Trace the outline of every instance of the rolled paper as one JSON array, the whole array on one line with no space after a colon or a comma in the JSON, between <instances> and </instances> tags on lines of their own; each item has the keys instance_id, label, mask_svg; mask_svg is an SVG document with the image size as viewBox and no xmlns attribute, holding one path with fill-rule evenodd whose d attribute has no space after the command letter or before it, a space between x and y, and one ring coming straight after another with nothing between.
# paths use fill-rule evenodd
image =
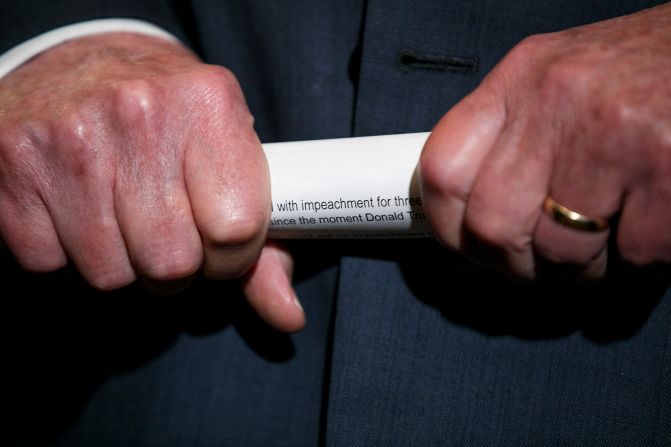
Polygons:
<instances>
[{"instance_id":1,"label":"rolled paper","mask_svg":"<svg viewBox=\"0 0 671 447\"><path fill-rule=\"evenodd\" d=\"M418 185L416 169L421 151L429 133L403 134L263 144L270 168L272 204L269 237L280 239L340 238L420 238L432 236L423 208Z\"/></svg>"}]
</instances>

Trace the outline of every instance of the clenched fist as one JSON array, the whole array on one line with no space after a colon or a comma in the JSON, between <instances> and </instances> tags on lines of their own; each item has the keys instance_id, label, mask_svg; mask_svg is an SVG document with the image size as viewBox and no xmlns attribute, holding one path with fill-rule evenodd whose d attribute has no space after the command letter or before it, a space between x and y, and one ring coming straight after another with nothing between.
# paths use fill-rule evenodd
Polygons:
<instances>
[{"instance_id":1,"label":"clenched fist","mask_svg":"<svg viewBox=\"0 0 671 447\"><path fill-rule=\"evenodd\" d=\"M304 318L290 284L292 258L277 246L264 245L270 206L269 177L267 164L242 93L234 76L226 69L201 63L192 53L177 44L142 35L114 33L73 40L46 51L0 80L0 236L22 265L37 272L58 269L70 259L93 286L106 290L125 286L140 276L152 281L169 281L189 277L201 268L211 278L228 279L245 275L243 287L252 305L271 324L286 331L301 328Z\"/></svg>"},{"instance_id":2,"label":"clenched fist","mask_svg":"<svg viewBox=\"0 0 671 447\"><path fill-rule=\"evenodd\" d=\"M440 240L453 249L465 252L508 273L523 278L535 278L538 257L576 267L584 277L601 277L606 269L608 231L582 231L562 225L542 211L547 195L570 210L598 219L618 219L616 239L619 253L627 261L639 265L671 261L671 52L671 3L636 14L551 34L532 36L515 47L472 94L447 113L433 131L421 157L420 170L425 209Z\"/></svg>"}]
</instances>

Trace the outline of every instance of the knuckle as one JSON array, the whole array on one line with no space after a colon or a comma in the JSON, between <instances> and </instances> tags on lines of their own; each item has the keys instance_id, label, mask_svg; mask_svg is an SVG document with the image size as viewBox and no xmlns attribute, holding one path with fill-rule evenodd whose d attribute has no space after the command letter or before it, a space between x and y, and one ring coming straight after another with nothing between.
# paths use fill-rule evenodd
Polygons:
<instances>
[{"instance_id":1,"label":"knuckle","mask_svg":"<svg viewBox=\"0 0 671 447\"><path fill-rule=\"evenodd\" d=\"M197 72L193 74L196 85L202 88L212 88L227 91L239 91L240 87L236 77L230 70L222 66L205 64L200 66Z\"/></svg>"},{"instance_id":2,"label":"knuckle","mask_svg":"<svg viewBox=\"0 0 671 447\"><path fill-rule=\"evenodd\" d=\"M92 134L95 132L94 127L77 112L71 112L62 116L54 125L54 132L55 136L54 147L54 151L58 154L60 161L71 167L76 166L88 166L92 164L96 161L95 152L92 147L92 143L95 139Z\"/></svg>"},{"instance_id":3,"label":"knuckle","mask_svg":"<svg viewBox=\"0 0 671 447\"><path fill-rule=\"evenodd\" d=\"M618 238L618 248L621 258L626 262L635 266L640 267L646 266L658 261L664 261L668 260L668 253L666 257L657 242L640 236L634 237Z\"/></svg>"},{"instance_id":4,"label":"knuckle","mask_svg":"<svg viewBox=\"0 0 671 447\"><path fill-rule=\"evenodd\" d=\"M536 245L536 249L544 258L553 263L582 264L585 260L579 256L574 253L566 252L560 248L553 246L547 246L549 245L542 246Z\"/></svg>"},{"instance_id":5,"label":"knuckle","mask_svg":"<svg viewBox=\"0 0 671 447\"><path fill-rule=\"evenodd\" d=\"M506 56L503 61L504 64L509 64L519 70L519 67L525 65L543 55L547 49L552 40L551 34L537 34L526 37L514 46Z\"/></svg>"},{"instance_id":6,"label":"knuckle","mask_svg":"<svg viewBox=\"0 0 671 447\"><path fill-rule=\"evenodd\" d=\"M508 223L501 219L497 219L492 216L487 217L481 216L476 217L471 213L467 213L465 220L466 227L475 238L487 246L495 247L511 253L523 253L529 249L531 242L531 238L522 234Z\"/></svg>"},{"instance_id":7,"label":"knuckle","mask_svg":"<svg viewBox=\"0 0 671 447\"><path fill-rule=\"evenodd\" d=\"M420 158L419 165L420 176L422 180L422 185L430 192L442 197L449 197L453 196L457 197L463 201L467 201L469 192L468 187L468 182L463 179L459 169L452 169L453 165L445 160L445 156L441 153L439 149L435 148L434 149L423 152Z\"/></svg>"},{"instance_id":8,"label":"knuckle","mask_svg":"<svg viewBox=\"0 0 671 447\"><path fill-rule=\"evenodd\" d=\"M440 244L452 251L459 251L465 249L462 237L463 236L460 227L454 225L448 226L442 225L441 222L435 223L431 220L431 216L427 215L431 223L433 232L435 237Z\"/></svg>"},{"instance_id":9,"label":"knuckle","mask_svg":"<svg viewBox=\"0 0 671 447\"><path fill-rule=\"evenodd\" d=\"M628 263L639 267L647 265L652 262L651 258L645 251L637 247L620 247L620 254L623 260Z\"/></svg>"},{"instance_id":10,"label":"knuckle","mask_svg":"<svg viewBox=\"0 0 671 447\"><path fill-rule=\"evenodd\" d=\"M21 148L31 144L30 138L29 138L27 133L17 125L9 124L0 125L0 155L12 159L18 150Z\"/></svg>"},{"instance_id":11,"label":"knuckle","mask_svg":"<svg viewBox=\"0 0 671 447\"><path fill-rule=\"evenodd\" d=\"M652 160L657 172L657 177L662 180L662 182L671 177L671 125L655 132L653 144L648 149L648 155L650 160Z\"/></svg>"},{"instance_id":12,"label":"knuckle","mask_svg":"<svg viewBox=\"0 0 671 447\"><path fill-rule=\"evenodd\" d=\"M67 260L61 248L53 245L45 244L37 240L19 239L15 238L11 240L10 245L15 256L20 265L26 270L39 273L52 272L61 269L67 264Z\"/></svg>"},{"instance_id":13,"label":"knuckle","mask_svg":"<svg viewBox=\"0 0 671 447\"><path fill-rule=\"evenodd\" d=\"M60 167L69 179L90 179L99 180L100 167L104 159L103 154L95 148L95 142L97 138L93 136L96 131L94 126L78 113L74 112L64 115L54 126L55 141L53 147L53 153L58 159L58 164L54 165Z\"/></svg>"},{"instance_id":14,"label":"knuckle","mask_svg":"<svg viewBox=\"0 0 671 447\"><path fill-rule=\"evenodd\" d=\"M67 265L67 260L55 234L50 234L48 230L44 230L44 223L37 220L23 219L10 209L8 213L3 215L0 221L0 245L3 240L15 256L18 262L24 269L35 272L49 272L57 270ZM6 203L0 203L0 209L5 208Z\"/></svg>"},{"instance_id":15,"label":"knuckle","mask_svg":"<svg viewBox=\"0 0 671 447\"><path fill-rule=\"evenodd\" d=\"M512 52L519 52L523 57L527 57L532 56L540 52L544 51L550 41L550 34L534 34L524 38L513 48Z\"/></svg>"},{"instance_id":16,"label":"knuckle","mask_svg":"<svg viewBox=\"0 0 671 447\"><path fill-rule=\"evenodd\" d=\"M646 168L644 172L657 172L662 174L663 178L667 178L671 167L671 126L652 111L648 106L635 99L633 100L626 95L622 97L615 97L601 105L600 115L603 120L602 124L605 129L617 129L613 134L611 146L617 145L636 149L636 158L631 160L637 166L641 166Z\"/></svg>"},{"instance_id":17,"label":"knuckle","mask_svg":"<svg viewBox=\"0 0 671 447\"><path fill-rule=\"evenodd\" d=\"M14 253L19 263L25 270L37 273L46 273L55 271L67 266L67 261L60 251L61 250L46 250L42 248L39 250L28 250L24 251L20 250Z\"/></svg>"},{"instance_id":18,"label":"knuckle","mask_svg":"<svg viewBox=\"0 0 671 447\"><path fill-rule=\"evenodd\" d=\"M195 251L187 248L173 250L172 252L154 257L145 269L145 274L152 279L160 281L165 281L186 278L195 274L200 267L201 260L199 255Z\"/></svg>"},{"instance_id":19,"label":"knuckle","mask_svg":"<svg viewBox=\"0 0 671 447\"><path fill-rule=\"evenodd\" d=\"M227 69L223 67L208 65L200 67L197 72L191 74L189 81L190 88L189 95L194 98L198 98L198 108L207 114L217 113L221 116L227 116L235 113L237 116L242 111L246 111L246 103L239 84L235 76Z\"/></svg>"},{"instance_id":20,"label":"knuckle","mask_svg":"<svg viewBox=\"0 0 671 447\"><path fill-rule=\"evenodd\" d=\"M159 89L152 83L148 81L140 79L132 79L116 82L112 88L112 105L115 115L122 125L131 126L146 123L156 116L160 95Z\"/></svg>"},{"instance_id":21,"label":"knuckle","mask_svg":"<svg viewBox=\"0 0 671 447\"><path fill-rule=\"evenodd\" d=\"M78 111L71 111L60 116L58 120L54 123L55 135L63 144L61 145L75 145L79 146L86 143L91 138L91 127Z\"/></svg>"},{"instance_id":22,"label":"knuckle","mask_svg":"<svg viewBox=\"0 0 671 447\"><path fill-rule=\"evenodd\" d=\"M110 291L122 288L129 285L135 281L136 277L132 272L128 272L127 269L118 269L120 270L105 271L97 272L91 275L91 276L88 280L89 284L96 289L102 291Z\"/></svg>"},{"instance_id":23,"label":"knuckle","mask_svg":"<svg viewBox=\"0 0 671 447\"><path fill-rule=\"evenodd\" d=\"M595 260L600 255L600 250L588 246L582 245L548 243L541 240L537 240L533 242L535 250L544 258L553 263L562 264L585 265Z\"/></svg>"},{"instance_id":24,"label":"knuckle","mask_svg":"<svg viewBox=\"0 0 671 447\"><path fill-rule=\"evenodd\" d=\"M642 119L646 112L642 109L640 104L632 103L626 96L618 95L601 102L600 109L595 110L596 118L601 118L603 124L609 128L617 129L622 133L628 134L639 127L639 123L646 120Z\"/></svg>"},{"instance_id":25,"label":"knuckle","mask_svg":"<svg viewBox=\"0 0 671 447\"><path fill-rule=\"evenodd\" d=\"M265 232L267 221L266 213L259 212L247 207L238 207L233 210L229 210L228 214L220 218L205 225L202 230L207 241L216 246L235 246L247 244L257 239Z\"/></svg>"},{"instance_id":26,"label":"knuckle","mask_svg":"<svg viewBox=\"0 0 671 447\"><path fill-rule=\"evenodd\" d=\"M194 226L179 216L182 211L175 209L165 214L164 218L145 223L146 227L132 238L135 242L132 246L131 250L134 262L145 276L155 280L162 281L191 277L199 269L202 262L202 242ZM156 236L147 238L147 234Z\"/></svg>"},{"instance_id":27,"label":"knuckle","mask_svg":"<svg viewBox=\"0 0 671 447\"><path fill-rule=\"evenodd\" d=\"M130 262L127 251L122 241L115 236L109 222L105 222L98 217L93 216L88 220L92 223L80 227L76 229L78 238L69 237L69 241L65 243L75 263L91 286L97 289L105 291L117 289L130 284L136 279L136 275Z\"/></svg>"},{"instance_id":28,"label":"knuckle","mask_svg":"<svg viewBox=\"0 0 671 447\"><path fill-rule=\"evenodd\" d=\"M419 171L422 181L422 183L433 191L440 192L442 191L445 179L444 170L442 166L442 157L437 146L431 145L433 146L427 146L421 153L419 161Z\"/></svg>"},{"instance_id":29,"label":"knuckle","mask_svg":"<svg viewBox=\"0 0 671 447\"><path fill-rule=\"evenodd\" d=\"M623 95L625 97L615 97L601 104L600 109L596 112L604 139L604 145L598 154L601 160L608 161L613 169L617 169L634 181L649 183L661 180L662 185L671 174L671 125L661 118L647 105ZM627 159L629 163L623 163L621 159Z\"/></svg>"},{"instance_id":30,"label":"knuckle","mask_svg":"<svg viewBox=\"0 0 671 447\"><path fill-rule=\"evenodd\" d=\"M582 91L588 90L594 81L592 75L592 70L578 59L564 58L560 60L552 63L546 70L540 81L539 90L539 95L541 100L553 104L562 103L575 97Z\"/></svg>"},{"instance_id":31,"label":"knuckle","mask_svg":"<svg viewBox=\"0 0 671 447\"><path fill-rule=\"evenodd\" d=\"M658 126L657 130L654 134L654 145L655 153L659 153L664 162L667 168L671 163L671 124L668 123L662 126Z\"/></svg>"},{"instance_id":32,"label":"knuckle","mask_svg":"<svg viewBox=\"0 0 671 447\"><path fill-rule=\"evenodd\" d=\"M82 273L91 286L99 290L106 291L118 289L128 285L135 281L136 276L124 248L109 243L110 241L100 241L93 237L94 234L105 234L105 228L95 229L83 229L81 240L77 242L76 248L73 252L74 260Z\"/></svg>"},{"instance_id":33,"label":"knuckle","mask_svg":"<svg viewBox=\"0 0 671 447\"><path fill-rule=\"evenodd\" d=\"M27 130L21 129L17 126L0 128L0 182L15 181L19 179L26 180L39 178L36 174L36 151L35 147L36 143Z\"/></svg>"}]
</instances>

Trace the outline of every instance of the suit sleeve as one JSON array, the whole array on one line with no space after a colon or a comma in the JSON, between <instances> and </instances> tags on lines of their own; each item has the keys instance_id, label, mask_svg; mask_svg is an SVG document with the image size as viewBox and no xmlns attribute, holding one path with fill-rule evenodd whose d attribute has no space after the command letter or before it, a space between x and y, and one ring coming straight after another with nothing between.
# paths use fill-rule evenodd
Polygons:
<instances>
[{"instance_id":1,"label":"suit sleeve","mask_svg":"<svg viewBox=\"0 0 671 447\"><path fill-rule=\"evenodd\" d=\"M185 1L173 0L72 0L62 1L28 0L0 0L0 54L31 38L56 28L90 20L110 18L128 18L142 20L156 25L172 34L186 44L192 46L189 12Z\"/></svg>"}]
</instances>

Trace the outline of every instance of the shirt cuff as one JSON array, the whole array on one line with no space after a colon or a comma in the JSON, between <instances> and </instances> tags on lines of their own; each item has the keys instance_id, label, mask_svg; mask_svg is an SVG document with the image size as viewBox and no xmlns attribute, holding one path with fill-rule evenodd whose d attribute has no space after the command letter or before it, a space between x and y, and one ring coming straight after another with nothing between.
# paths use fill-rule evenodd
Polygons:
<instances>
[{"instance_id":1,"label":"shirt cuff","mask_svg":"<svg viewBox=\"0 0 671 447\"><path fill-rule=\"evenodd\" d=\"M86 36L110 32L133 32L158 37L177 42L177 38L161 28L148 22L135 19L98 19L61 27L42 34L28 40L0 55L0 79L36 55L52 47L69 40Z\"/></svg>"}]
</instances>

